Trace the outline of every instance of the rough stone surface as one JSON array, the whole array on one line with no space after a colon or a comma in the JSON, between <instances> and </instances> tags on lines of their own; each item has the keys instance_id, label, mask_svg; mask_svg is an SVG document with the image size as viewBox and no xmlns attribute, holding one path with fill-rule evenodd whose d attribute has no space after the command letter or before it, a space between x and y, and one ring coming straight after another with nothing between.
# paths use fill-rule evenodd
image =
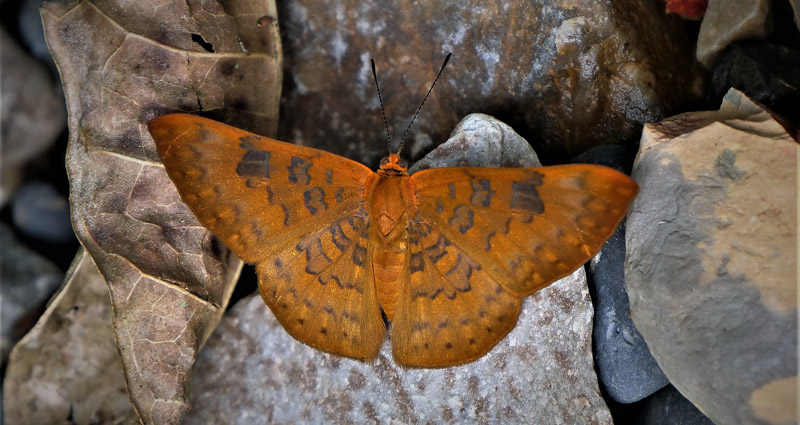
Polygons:
<instances>
[{"instance_id":1,"label":"rough stone surface","mask_svg":"<svg viewBox=\"0 0 800 425\"><path fill-rule=\"evenodd\" d=\"M33 325L45 303L59 286L63 278L63 273L54 265L36 253L19 243L7 226L0 224L0 347L1 353L0 364L4 364L7 357L13 346Z\"/></svg>"},{"instance_id":2,"label":"rough stone surface","mask_svg":"<svg viewBox=\"0 0 800 425\"><path fill-rule=\"evenodd\" d=\"M327 354L301 344L286 333L257 294L240 301L222 321L199 357L191 389L193 406L184 423L189 424L227 423L236 424L269 423L278 424L305 423L482 423L505 424L537 422L548 423L611 424L611 417L599 393L591 361L591 310L584 274L581 270L535 294L525 301L517 327L487 355L470 365L441 369L404 369L393 363L388 339L376 362L363 363Z\"/></svg>"},{"instance_id":3,"label":"rough stone surface","mask_svg":"<svg viewBox=\"0 0 800 425\"><path fill-rule=\"evenodd\" d=\"M764 38L772 32L771 9L771 0L709 0L705 16L701 24L697 45L697 60L710 70L720 52L727 46L737 40Z\"/></svg>"},{"instance_id":4,"label":"rough stone surface","mask_svg":"<svg viewBox=\"0 0 800 425\"><path fill-rule=\"evenodd\" d=\"M22 168L31 160L51 146L66 124L66 111L63 100L46 69L20 49L5 31L0 27L0 56L2 60L2 76L0 80L0 153L0 205L4 205L12 192L20 181Z\"/></svg>"},{"instance_id":5,"label":"rough stone surface","mask_svg":"<svg viewBox=\"0 0 800 425\"><path fill-rule=\"evenodd\" d=\"M669 383L653 357L644 339L636 328L630 315L630 305L626 290L623 270L625 255L625 222L622 222L614 234L605 244L598 255L590 262L588 270L589 278L589 286L595 311L593 333L593 343L598 374L601 383L611 398L620 403L632 403L643 399Z\"/></svg>"},{"instance_id":6,"label":"rough stone surface","mask_svg":"<svg viewBox=\"0 0 800 425\"><path fill-rule=\"evenodd\" d=\"M12 352L4 380L4 423L11 425L66 424L139 424L127 394L119 357L115 345L112 324L112 313L106 283L87 253L80 249L67 276L65 285L54 298L34 328L16 346Z\"/></svg>"},{"instance_id":7,"label":"rough stone surface","mask_svg":"<svg viewBox=\"0 0 800 425\"><path fill-rule=\"evenodd\" d=\"M278 3L285 54L284 98L278 138L331 151L376 167L380 158L386 156L384 126L370 68L370 58L374 58L393 140L396 145L448 52L454 54L409 134L414 136L405 156L416 162L426 151L420 146L435 146L445 140L456 123L471 112L487 113L511 125L520 135L530 141L545 164L562 161L599 143L636 143L642 123L660 119L701 95L700 79L679 18L665 18L662 2L633 0L510 2L499 0L420 3L408 0L389 2L377 0L355 1L302 0Z\"/></svg>"},{"instance_id":8,"label":"rough stone surface","mask_svg":"<svg viewBox=\"0 0 800 425\"><path fill-rule=\"evenodd\" d=\"M628 219L626 277L634 321L670 382L717 424L785 424L797 422L798 321L797 316L797 196L798 145L766 111L732 89L718 111L685 114L646 127L633 175L641 187Z\"/></svg>"},{"instance_id":9,"label":"rough stone surface","mask_svg":"<svg viewBox=\"0 0 800 425\"><path fill-rule=\"evenodd\" d=\"M699 410L688 400L682 395L671 385L667 386L655 393L644 402L639 415L633 425L714 425L714 423Z\"/></svg>"}]
</instances>

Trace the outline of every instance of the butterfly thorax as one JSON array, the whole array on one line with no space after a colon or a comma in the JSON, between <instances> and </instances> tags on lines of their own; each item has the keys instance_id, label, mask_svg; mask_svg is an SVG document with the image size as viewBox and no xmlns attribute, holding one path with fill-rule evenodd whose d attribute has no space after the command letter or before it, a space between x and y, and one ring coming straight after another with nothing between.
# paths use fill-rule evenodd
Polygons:
<instances>
[{"instance_id":1,"label":"butterfly thorax","mask_svg":"<svg viewBox=\"0 0 800 425\"><path fill-rule=\"evenodd\" d=\"M370 222L374 224L371 228L371 240L377 241L371 254L378 300L389 320L393 318L394 310L405 275L407 258L408 238L407 226L408 222L408 216L415 213L414 190L412 181L403 168L403 174L394 174L392 170L384 170L383 165L378 172L378 181L372 192L370 202Z\"/></svg>"}]
</instances>

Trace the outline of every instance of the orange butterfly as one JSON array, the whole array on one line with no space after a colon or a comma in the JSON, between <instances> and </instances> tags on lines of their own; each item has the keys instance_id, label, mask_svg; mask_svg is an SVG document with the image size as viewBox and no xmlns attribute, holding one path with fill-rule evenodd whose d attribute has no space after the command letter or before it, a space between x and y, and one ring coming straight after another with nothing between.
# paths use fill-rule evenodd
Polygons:
<instances>
[{"instance_id":1,"label":"orange butterfly","mask_svg":"<svg viewBox=\"0 0 800 425\"><path fill-rule=\"evenodd\" d=\"M392 322L391 337L394 359L401 365L416 367L442 367L472 362L487 353L516 325L522 298L571 273L595 255L620 222L639 187L629 177L610 168L590 165L566 165L535 168L454 167L424 170L409 176L397 153L391 153L377 172L349 159L320 150L277 141L194 115L174 114L154 118L148 125L168 174L196 218L246 262L256 264L261 295L286 331L303 343L334 354L363 360L376 358L387 330L382 313Z\"/></svg>"}]
</instances>

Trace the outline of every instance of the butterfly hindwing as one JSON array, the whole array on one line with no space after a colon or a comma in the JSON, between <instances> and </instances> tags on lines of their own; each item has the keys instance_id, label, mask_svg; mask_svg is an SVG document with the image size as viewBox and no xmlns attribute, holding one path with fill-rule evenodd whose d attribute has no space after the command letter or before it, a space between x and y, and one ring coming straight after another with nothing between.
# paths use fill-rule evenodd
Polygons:
<instances>
[{"instance_id":1,"label":"butterfly hindwing","mask_svg":"<svg viewBox=\"0 0 800 425\"><path fill-rule=\"evenodd\" d=\"M525 296L572 272L596 254L624 216L628 204L639 189L634 182L625 175L607 167L576 164L535 168L504 169L465 167L425 170L411 176L416 186L417 214L461 249L507 289L520 296Z\"/></svg>"},{"instance_id":2,"label":"butterfly hindwing","mask_svg":"<svg viewBox=\"0 0 800 425\"><path fill-rule=\"evenodd\" d=\"M385 330L378 303L374 292L375 288L368 249L368 224L365 213L337 220L328 227L305 236L294 245L277 254L274 259L260 263L258 269L260 290L263 298L286 330L297 339L322 350L358 359L370 359L376 356L384 339Z\"/></svg>"},{"instance_id":3,"label":"butterfly hindwing","mask_svg":"<svg viewBox=\"0 0 800 425\"><path fill-rule=\"evenodd\" d=\"M409 258L410 266L407 271L407 285L402 289L391 333L393 356L402 365L418 367L441 367L465 363L476 359L485 354L515 326L519 313L521 300L501 285L478 262L452 241L416 215L409 220Z\"/></svg>"},{"instance_id":4,"label":"butterfly hindwing","mask_svg":"<svg viewBox=\"0 0 800 425\"><path fill-rule=\"evenodd\" d=\"M327 152L280 142L193 115L171 114L150 121L149 128L167 172L182 198L198 220L245 261L257 265L262 296L282 325L296 338L312 346L340 355L359 358L374 357L383 340L384 326L374 292L374 285L365 252L367 229L364 199L368 181L375 174L363 165Z\"/></svg>"}]
</instances>

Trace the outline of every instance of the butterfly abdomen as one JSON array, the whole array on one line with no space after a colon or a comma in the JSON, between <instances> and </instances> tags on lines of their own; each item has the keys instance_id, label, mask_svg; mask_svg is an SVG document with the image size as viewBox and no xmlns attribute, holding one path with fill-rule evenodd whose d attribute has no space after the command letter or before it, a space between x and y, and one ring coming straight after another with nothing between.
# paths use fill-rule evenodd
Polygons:
<instances>
[{"instance_id":1,"label":"butterfly abdomen","mask_svg":"<svg viewBox=\"0 0 800 425\"><path fill-rule=\"evenodd\" d=\"M370 204L370 220L373 225L370 237L372 244L372 264L375 281L377 298L388 319L392 320L399 295L407 275L408 221L408 215L414 211L413 188L409 176L392 176L382 175L371 195Z\"/></svg>"}]
</instances>

